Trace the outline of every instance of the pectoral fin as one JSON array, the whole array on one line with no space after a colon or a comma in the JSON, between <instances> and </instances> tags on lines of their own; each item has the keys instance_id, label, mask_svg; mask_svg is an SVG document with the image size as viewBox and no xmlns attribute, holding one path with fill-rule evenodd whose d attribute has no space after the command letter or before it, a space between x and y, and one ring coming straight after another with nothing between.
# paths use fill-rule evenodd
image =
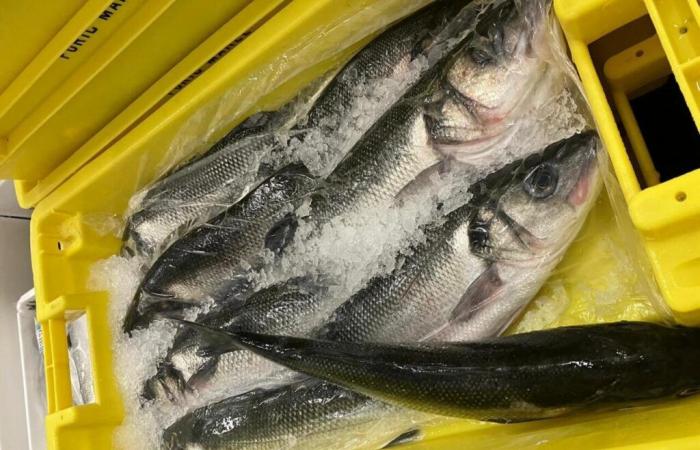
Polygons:
<instances>
[{"instance_id":1,"label":"pectoral fin","mask_svg":"<svg viewBox=\"0 0 700 450\"><path fill-rule=\"evenodd\" d=\"M492 263L472 282L451 314L451 321L461 321L469 319L474 313L498 294L503 286L503 282L500 277L498 271L498 266Z\"/></svg>"},{"instance_id":2,"label":"pectoral fin","mask_svg":"<svg viewBox=\"0 0 700 450\"><path fill-rule=\"evenodd\" d=\"M265 247L276 254L280 254L292 241L298 227L298 219L294 213L290 213L286 215L270 229L265 238Z\"/></svg>"}]
</instances>

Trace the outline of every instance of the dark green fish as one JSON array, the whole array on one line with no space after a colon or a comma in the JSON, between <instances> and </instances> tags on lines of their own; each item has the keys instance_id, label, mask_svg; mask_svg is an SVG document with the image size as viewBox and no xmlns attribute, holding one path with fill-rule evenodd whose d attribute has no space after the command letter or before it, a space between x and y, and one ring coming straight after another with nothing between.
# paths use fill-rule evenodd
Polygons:
<instances>
[{"instance_id":1,"label":"dark green fish","mask_svg":"<svg viewBox=\"0 0 700 450\"><path fill-rule=\"evenodd\" d=\"M587 408L615 408L631 406L638 402L686 396L700 390L700 329L638 322L620 322L607 324L565 327L465 343L435 343L395 345L370 343L347 343L247 333L214 332L221 345L235 345L293 369L390 403L436 414L507 423L542 419L559 416Z\"/></svg>"}]
</instances>

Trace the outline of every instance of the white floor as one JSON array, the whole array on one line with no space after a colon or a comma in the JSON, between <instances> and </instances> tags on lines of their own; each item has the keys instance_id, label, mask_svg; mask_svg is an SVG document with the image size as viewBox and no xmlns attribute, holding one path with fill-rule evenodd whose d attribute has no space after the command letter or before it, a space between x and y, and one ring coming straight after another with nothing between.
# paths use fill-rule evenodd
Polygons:
<instances>
[{"instance_id":1,"label":"white floor","mask_svg":"<svg viewBox=\"0 0 700 450\"><path fill-rule=\"evenodd\" d=\"M32 288L29 239L29 221L30 211L22 210L16 205L11 182L0 181L0 365L0 398L2 402L0 409L0 450L18 450L28 448L27 431L19 349L16 304L21 295Z\"/></svg>"}]
</instances>

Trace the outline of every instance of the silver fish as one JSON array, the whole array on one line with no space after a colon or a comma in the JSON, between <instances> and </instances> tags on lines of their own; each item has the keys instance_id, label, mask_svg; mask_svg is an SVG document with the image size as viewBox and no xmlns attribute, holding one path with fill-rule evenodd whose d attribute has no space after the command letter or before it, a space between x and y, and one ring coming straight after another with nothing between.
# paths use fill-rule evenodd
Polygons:
<instances>
[{"instance_id":1,"label":"silver fish","mask_svg":"<svg viewBox=\"0 0 700 450\"><path fill-rule=\"evenodd\" d=\"M232 290L236 288L234 274L256 264L255 258L265 248L279 253L292 238L296 228L295 222L289 220L290 215L317 186L317 182L301 164L293 164L281 170L255 189L245 198L211 221L192 230L168 248L148 270L125 317L123 328L126 333L150 323L156 315L167 313L172 316L195 304L203 305L210 301L216 302L225 296L233 297Z\"/></svg>"},{"instance_id":2,"label":"silver fish","mask_svg":"<svg viewBox=\"0 0 700 450\"><path fill-rule=\"evenodd\" d=\"M372 126L327 178L324 187L314 196L311 207L311 219L322 222L342 214L350 214L366 208L391 202L407 186L422 174L434 168L443 166L454 159L467 164L473 173L492 166L497 142L517 128L517 109L546 77L547 65L532 52L534 31L529 28L542 22L542 17L534 2L521 10L511 1L469 5L478 12L472 22L473 30ZM514 155L514 160L526 155Z\"/></svg>"},{"instance_id":3,"label":"silver fish","mask_svg":"<svg viewBox=\"0 0 700 450\"><path fill-rule=\"evenodd\" d=\"M135 199L134 212L128 221L124 235L126 253L152 256L194 225L207 221L243 197L247 192L286 162L283 154L290 136L300 136L315 129L321 142L329 140L342 124L349 123L360 111L364 116L363 122L355 124L355 134L336 144L333 152L342 155L351 149L363 131L362 126L368 127L414 83L419 75L430 67L430 63L423 65L413 63L416 59L424 58L436 39L443 39L441 32L462 7L463 1L448 1L429 6L385 31L354 56L326 86L322 83L316 92L300 97L296 104L286 108L292 112L262 116L262 124L259 117L235 129L215 145L204 157L186 165L150 187ZM303 123L289 129L293 125L307 112L309 116ZM375 95L358 95L359 91ZM382 90L382 95L376 95L377 88ZM385 89L391 83L392 89Z\"/></svg>"},{"instance_id":4,"label":"silver fish","mask_svg":"<svg viewBox=\"0 0 700 450\"><path fill-rule=\"evenodd\" d=\"M539 154L500 170L472 187L473 199L466 205L448 214L444 223L427 232L428 238L390 276L378 278L340 307L331 322L315 335L322 339L350 342L394 342L434 339L436 329L456 340L459 334L446 332L455 327L466 340L496 335L506 328L535 294L578 231L598 192L598 175L595 163L598 140L594 133L587 132L553 144ZM287 448L289 441L304 449L317 445L318 431L334 430L352 435L355 426L368 427L379 417L384 417L386 426L375 436L387 442L409 424L401 418L405 413L389 405L313 380L306 380L271 389L254 391L195 410L166 430L163 438L167 448L196 448L197 444L209 448ZM505 308L493 308L494 291L486 281L493 281L493 265L517 263L530 281L525 288L517 285L523 278L505 279L496 284L505 299L516 298ZM192 325L211 342L207 345L226 352L237 345L235 341ZM246 421L265 416L280 418L274 422L257 422L258 427ZM217 428L222 423L245 423L239 436L237 427ZM323 398L311 399L309 392L324 392ZM553 235L541 236L535 233L545 230ZM525 263L530 260L539 262L534 268ZM295 413L291 416L283 415L293 406ZM252 417L245 414L249 407L253 408ZM539 226L544 219L552 225ZM297 390L303 398L294 397ZM483 309L490 314L478 314Z\"/></svg>"}]
</instances>

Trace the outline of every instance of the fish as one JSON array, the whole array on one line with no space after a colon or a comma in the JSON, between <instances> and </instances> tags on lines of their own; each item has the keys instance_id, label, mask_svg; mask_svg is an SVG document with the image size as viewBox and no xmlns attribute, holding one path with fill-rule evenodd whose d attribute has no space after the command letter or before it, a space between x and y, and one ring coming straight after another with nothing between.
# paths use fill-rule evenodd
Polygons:
<instances>
[{"instance_id":1,"label":"fish","mask_svg":"<svg viewBox=\"0 0 700 450\"><path fill-rule=\"evenodd\" d=\"M208 384L222 383L229 384L242 384L251 383L267 371L272 371L275 366L249 352L237 351L220 353L215 349L209 349L195 330L183 328L177 332L168 354L159 364L156 375L146 381L141 397L145 402L164 397L173 402L178 401L182 396ZM233 330L255 330L269 332L310 334L314 326L313 320L322 304L317 298L325 292L309 279L297 277L256 291L244 303L226 302L208 312L197 317L199 323L211 327Z\"/></svg>"},{"instance_id":2,"label":"fish","mask_svg":"<svg viewBox=\"0 0 700 450\"><path fill-rule=\"evenodd\" d=\"M269 178L238 203L207 223L192 230L169 247L150 267L139 287L124 318L123 331L128 333L135 329L148 325L157 316L166 313L171 316L184 313L187 308L226 298L234 299L234 292L245 292L244 286L235 287L237 281L234 275L238 266L246 268L262 263L254 259L264 249L268 249L274 253L280 254L296 232L296 223L289 220L290 214L316 189L317 181L302 164L296 163L284 168Z\"/></svg>"},{"instance_id":3,"label":"fish","mask_svg":"<svg viewBox=\"0 0 700 450\"><path fill-rule=\"evenodd\" d=\"M370 447L375 433L381 430L381 423L387 419L387 413L402 410L385 403L373 402L365 396L349 390L338 390L331 384L305 380L285 385L282 389L269 389L261 388L202 407L185 416L165 431L162 448L173 450L184 450L198 448L235 450L256 449L328 449ZM345 433L329 420L330 416L340 417L350 432ZM379 439L377 449L392 439ZM295 416L305 418L300 421L294 421ZM236 435L235 439L230 438L232 433Z\"/></svg>"},{"instance_id":4,"label":"fish","mask_svg":"<svg viewBox=\"0 0 700 450\"><path fill-rule=\"evenodd\" d=\"M511 128L517 128L517 106L523 103L545 77L547 66L531 52L533 33L528 29L536 18L524 20L530 8L519 9L514 1L473 3L476 14L473 30L447 56L434 66L365 133L353 148L326 179L322 188L312 198L310 220L321 223L344 214L350 214L393 201L401 191L426 172L436 167L442 167L454 159L469 166L473 173L493 165L494 153L500 138Z\"/></svg>"},{"instance_id":5,"label":"fish","mask_svg":"<svg viewBox=\"0 0 700 450\"><path fill-rule=\"evenodd\" d=\"M262 179L268 177L273 168L265 162L274 154L281 154L286 144L285 136L270 130L264 125L248 127L245 123L233 130L218 142L202 157L190 162L136 195L131 201L133 212L128 218L123 236L123 255L138 256L151 259L159 254L180 236L199 223L215 216L239 200Z\"/></svg>"},{"instance_id":6,"label":"fish","mask_svg":"<svg viewBox=\"0 0 700 450\"><path fill-rule=\"evenodd\" d=\"M425 230L426 239L414 247L390 275L376 277L338 308L313 336L317 341L396 343L421 340L435 340L440 333L450 339L468 340L498 335L513 321L536 293L577 233L598 193L599 175L596 165L599 142L597 135L591 130L552 144L537 154L511 164L488 176L470 188L473 194L468 203L446 214L444 219ZM311 379L292 382L278 387L240 394L218 403L196 409L171 425L164 435L165 442L174 442L186 435L188 440L178 440L185 449L187 444L217 447L221 441L221 448L285 448L284 443L292 439L302 448L310 448L317 437L316 431L331 429L353 435L355 426L367 427L383 416L387 425L376 437L386 444L403 430L405 412L377 400L353 394L338 386L316 386L320 381ZM216 437L186 429L194 423L236 422L245 415L246 406L232 407L229 417L225 405L237 405L237 398L267 411L269 416L282 417L293 402L297 415L268 429L260 422L256 436L234 428ZM238 348L236 341L197 326L199 342L222 353ZM498 282L499 296L484 282L504 268L512 266L511 277ZM297 401L293 395L296 390L305 393L317 390L326 393L317 401ZM520 286L523 276L515 276L517 267L527 276L528 284ZM452 328L459 329L464 338L447 331ZM544 216L551 225L541 226ZM345 422L346 411L354 411ZM340 399L336 408L332 406L335 398ZM493 302L507 302L502 308ZM492 216L490 224L482 219ZM535 262L530 266L526 255Z\"/></svg>"},{"instance_id":7,"label":"fish","mask_svg":"<svg viewBox=\"0 0 700 450\"><path fill-rule=\"evenodd\" d=\"M132 200L132 211L124 231L124 254L151 258L192 227L207 221L238 201L251 189L290 160L285 156L291 137L301 138L311 130L316 130L318 141L329 141L342 124L353 123L354 132L339 142L335 139L333 153L343 155L353 147L359 135L405 92L432 63L416 64L416 59L424 59L433 45L448 39L442 32L461 9L466 1L437 1L389 28L359 51L334 77L316 86L308 93L302 95L281 113L265 113L245 122L215 144L204 156L185 165L140 193ZM361 114L362 120L355 120Z\"/></svg>"},{"instance_id":8,"label":"fish","mask_svg":"<svg viewBox=\"0 0 700 450\"><path fill-rule=\"evenodd\" d=\"M700 391L700 329L643 322L617 322L602 324L564 327L486 339L477 342L404 344L350 343L248 333L216 332L242 348L253 351L288 367L390 403L434 414L502 423L512 423L553 418L585 409L604 409L628 407L641 402L687 396Z\"/></svg>"},{"instance_id":9,"label":"fish","mask_svg":"<svg viewBox=\"0 0 700 450\"><path fill-rule=\"evenodd\" d=\"M399 342L405 339L408 330L413 339L422 339L434 334L444 339L458 328L461 340L500 334L518 313L536 293L559 261L585 219L601 187L597 159L599 140L595 132L587 131L551 144L541 151L490 174L469 188L472 197L466 204L447 214L441 224L424 229L425 241L413 248L391 274L374 278L369 284L337 309L318 337L324 339L354 342Z\"/></svg>"}]
</instances>

